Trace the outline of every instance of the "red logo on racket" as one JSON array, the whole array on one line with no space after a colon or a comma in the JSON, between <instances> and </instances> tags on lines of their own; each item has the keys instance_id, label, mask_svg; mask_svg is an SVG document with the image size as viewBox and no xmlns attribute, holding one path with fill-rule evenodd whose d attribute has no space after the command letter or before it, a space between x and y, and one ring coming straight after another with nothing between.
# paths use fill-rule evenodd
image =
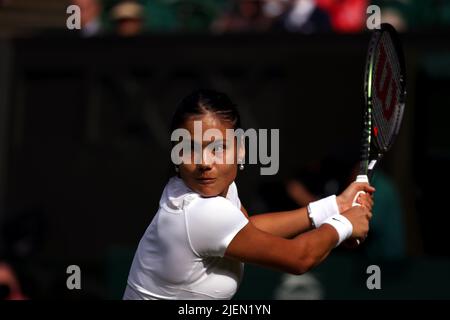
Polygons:
<instances>
[{"instance_id":1,"label":"red logo on racket","mask_svg":"<svg viewBox=\"0 0 450 320\"><path fill-rule=\"evenodd\" d=\"M386 51L382 43L380 45L380 50L378 62L378 67L376 71L375 82L375 89L377 96L380 101L382 105L383 111L383 116L388 120L391 118L395 107L397 103L397 85L392 76L392 67L390 63L387 59ZM389 91L390 89L390 98L388 102ZM384 81L381 80L385 74Z\"/></svg>"}]
</instances>

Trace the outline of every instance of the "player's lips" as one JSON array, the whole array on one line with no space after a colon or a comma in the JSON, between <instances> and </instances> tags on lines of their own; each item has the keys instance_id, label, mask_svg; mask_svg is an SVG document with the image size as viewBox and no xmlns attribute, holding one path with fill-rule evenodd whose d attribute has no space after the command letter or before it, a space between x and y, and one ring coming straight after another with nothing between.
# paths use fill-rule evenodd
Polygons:
<instances>
[{"instance_id":1,"label":"player's lips","mask_svg":"<svg viewBox=\"0 0 450 320\"><path fill-rule=\"evenodd\" d=\"M215 178L204 177L202 178L198 178L196 179L198 183L206 185L214 183L217 179Z\"/></svg>"}]
</instances>

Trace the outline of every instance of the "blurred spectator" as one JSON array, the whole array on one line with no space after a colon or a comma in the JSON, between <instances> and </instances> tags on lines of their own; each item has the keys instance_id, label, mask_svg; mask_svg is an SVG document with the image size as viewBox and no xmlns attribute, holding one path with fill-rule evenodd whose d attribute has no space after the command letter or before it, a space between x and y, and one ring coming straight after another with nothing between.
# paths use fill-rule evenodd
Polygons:
<instances>
[{"instance_id":1,"label":"blurred spectator","mask_svg":"<svg viewBox=\"0 0 450 320\"><path fill-rule=\"evenodd\" d=\"M119 3L112 8L111 17L114 23L115 33L120 36L127 37L139 35L143 31L144 25L144 13L143 6L137 2L128 0Z\"/></svg>"},{"instance_id":2,"label":"blurred spectator","mask_svg":"<svg viewBox=\"0 0 450 320\"><path fill-rule=\"evenodd\" d=\"M388 23L394 26L395 29L400 32L404 32L409 28L408 17L411 1L409 0L399 0L401 1L393 0L380 0L382 1L374 0L371 4L379 6L381 9L381 23Z\"/></svg>"},{"instance_id":3,"label":"blurred spectator","mask_svg":"<svg viewBox=\"0 0 450 320\"><path fill-rule=\"evenodd\" d=\"M436 29L440 28L445 30L449 30L450 24L450 1L446 0L425 1L419 0L408 0L407 3L409 8L407 9L411 12L410 15L409 24L414 26L415 28L428 29ZM396 2L401 2L397 0Z\"/></svg>"},{"instance_id":4,"label":"blurred spectator","mask_svg":"<svg viewBox=\"0 0 450 320\"><path fill-rule=\"evenodd\" d=\"M98 35L102 33L102 26L100 18L102 10L102 6L101 5L100 0L74 0L71 2L75 5L79 6L81 14L81 35L84 37L89 37Z\"/></svg>"},{"instance_id":5,"label":"blurred spectator","mask_svg":"<svg viewBox=\"0 0 450 320\"><path fill-rule=\"evenodd\" d=\"M283 14L277 20L274 25L274 29L290 32L298 32L308 34L320 32L331 32L332 30L329 17L327 13L316 5L316 0L293 0L291 4L290 8Z\"/></svg>"},{"instance_id":6,"label":"blurred spectator","mask_svg":"<svg viewBox=\"0 0 450 320\"><path fill-rule=\"evenodd\" d=\"M406 253L405 231L402 207L400 201L400 195L398 190L390 177L381 170L377 169L372 178L371 183L377 190L374 196L375 202L373 213L374 215L371 221L371 229L370 240L365 244L369 258L375 259L380 258L387 260L397 260L405 257Z\"/></svg>"},{"instance_id":7,"label":"blurred spectator","mask_svg":"<svg viewBox=\"0 0 450 320\"><path fill-rule=\"evenodd\" d=\"M0 296L3 298L12 298L17 299L24 296L32 298L38 296L44 286L48 284L42 279L45 279L40 263L46 239L48 235L47 223L45 211L42 207L37 206L30 208L6 213L0 225Z\"/></svg>"},{"instance_id":8,"label":"blurred spectator","mask_svg":"<svg viewBox=\"0 0 450 320\"><path fill-rule=\"evenodd\" d=\"M270 18L274 19L280 16L284 13L289 9L291 0L265 0L264 2L263 9L264 15Z\"/></svg>"},{"instance_id":9,"label":"blurred spectator","mask_svg":"<svg viewBox=\"0 0 450 320\"><path fill-rule=\"evenodd\" d=\"M384 23L388 23L392 25L398 32L404 32L408 29L408 24L405 18L402 13L398 10L394 8L384 8L381 12L381 22Z\"/></svg>"},{"instance_id":10,"label":"blurred spectator","mask_svg":"<svg viewBox=\"0 0 450 320\"><path fill-rule=\"evenodd\" d=\"M22 292L19 282L15 274L10 265L5 262L0 262L0 300L26 300L27 298Z\"/></svg>"},{"instance_id":11,"label":"blurred spectator","mask_svg":"<svg viewBox=\"0 0 450 320\"><path fill-rule=\"evenodd\" d=\"M174 0L173 7L175 11L175 17L177 21L176 26L176 30L183 32L204 32L208 30L219 10L216 1L206 0Z\"/></svg>"},{"instance_id":12,"label":"blurred spectator","mask_svg":"<svg viewBox=\"0 0 450 320\"><path fill-rule=\"evenodd\" d=\"M370 224L370 232L368 237L364 244L364 248L369 258L373 259L394 260L404 258L405 254L405 239L403 217L400 200L400 196L392 180L378 167L371 180L371 183L377 190L374 195L373 217ZM359 162L355 165L355 161L349 160L340 156L330 156L319 162L315 162L302 168L297 175L286 183L286 190L290 197L300 206L305 206L310 202L334 194L340 193L350 182L355 180L359 169Z\"/></svg>"},{"instance_id":13,"label":"blurred spectator","mask_svg":"<svg viewBox=\"0 0 450 320\"><path fill-rule=\"evenodd\" d=\"M381 7L382 21L391 23L398 31L415 30L424 30L447 29L450 25L450 1L439 0L435 1L409 0L373 0L372 3Z\"/></svg>"},{"instance_id":14,"label":"blurred spectator","mask_svg":"<svg viewBox=\"0 0 450 320\"><path fill-rule=\"evenodd\" d=\"M231 5L231 9L227 12L220 16L212 23L212 31L217 33L230 32L261 32L269 30L272 22L270 18L265 15L263 9L264 1L260 0L234 0Z\"/></svg>"},{"instance_id":15,"label":"blurred spectator","mask_svg":"<svg viewBox=\"0 0 450 320\"><path fill-rule=\"evenodd\" d=\"M369 0L315 0L318 7L327 12L331 19L331 24L334 31L340 33L351 33L362 32L366 26L366 11L369 4Z\"/></svg>"}]
</instances>

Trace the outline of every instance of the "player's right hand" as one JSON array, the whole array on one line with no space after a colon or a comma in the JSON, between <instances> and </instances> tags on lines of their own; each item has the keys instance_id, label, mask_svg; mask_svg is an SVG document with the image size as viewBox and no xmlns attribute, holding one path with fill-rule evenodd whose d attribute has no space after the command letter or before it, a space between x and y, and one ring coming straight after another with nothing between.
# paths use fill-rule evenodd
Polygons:
<instances>
[{"instance_id":1,"label":"player's right hand","mask_svg":"<svg viewBox=\"0 0 450 320\"><path fill-rule=\"evenodd\" d=\"M351 223L353 227L353 229L351 238L364 240L367 236L369 229L369 222L372 217L372 212L364 206L356 206L349 209L341 214L346 217Z\"/></svg>"}]
</instances>

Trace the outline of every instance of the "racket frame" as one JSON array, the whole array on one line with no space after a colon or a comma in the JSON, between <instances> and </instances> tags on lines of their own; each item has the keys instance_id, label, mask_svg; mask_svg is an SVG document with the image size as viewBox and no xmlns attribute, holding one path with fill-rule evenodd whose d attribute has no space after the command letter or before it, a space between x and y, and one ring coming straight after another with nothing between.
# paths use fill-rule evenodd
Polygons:
<instances>
[{"instance_id":1,"label":"racket frame","mask_svg":"<svg viewBox=\"0 0 450 320\"><path fill-rule=\"evenodd\" d=\"M370 181L376 166L390 148L398 135L403 116L406 96L406 78L404 56L402 48L396 31L390 24L382 23L379 30L375 30L371 37L367 54L366 61L364 80L365 106L364 111L364 123L361 148L361 157L359 173L360 176L367 176ZM397 108L401 109L396 114L394 131L387 145L383 147L379 146L377 139L373 136L373 94L372 90L373 86L373 76L375 64L375 49L379 44L384 32L388 32L398 59L400 71L400 86L399 90L400 94Z\"/></svg>"}]
</instances>

